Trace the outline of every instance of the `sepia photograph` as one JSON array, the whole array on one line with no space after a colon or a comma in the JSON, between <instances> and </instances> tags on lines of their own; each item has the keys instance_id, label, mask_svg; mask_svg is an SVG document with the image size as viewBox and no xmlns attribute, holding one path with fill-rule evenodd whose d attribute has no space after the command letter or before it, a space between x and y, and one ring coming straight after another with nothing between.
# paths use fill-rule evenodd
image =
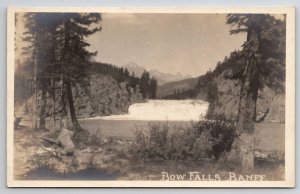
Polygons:
<instances>
[{"instance_id":1,"label":"sepia photograph","mask_svg":"<svg viewBox=\"0 0 300 194\"><path fill-rule=\"evenodd\" d=\"M295 18L294 7L260 8L166 8L162 9L122 8L8 8L8 20L7 107L7 183L9 187L213 187L294 187L295 183Z\"/></svg>"}]
</instances>

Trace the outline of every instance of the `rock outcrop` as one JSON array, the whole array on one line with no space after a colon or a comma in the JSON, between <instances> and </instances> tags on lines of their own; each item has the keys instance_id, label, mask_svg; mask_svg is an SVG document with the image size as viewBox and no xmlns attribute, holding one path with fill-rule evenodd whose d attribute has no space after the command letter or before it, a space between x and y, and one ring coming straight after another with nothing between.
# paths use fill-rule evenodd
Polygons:
<instances>
[{"instance_id":1,"label":"rock outcrop","mask_svg":"<svg viewBox=\"0 0 300 194\"><path fill-rule=\"evenodd\" d=\"M96 116L101 116L115 114L123 114L128 112L128 108L131 104L140 102L144 102L142 95L139 90L138 87L134 88L130 87L126 82L117 82L112 76L104 74L95 74L90 76L89 81L89 86L85 88L79 85L73 86L73 95L77 118L84 118ZM26 117L32 117L35 110L34 105L35 107L35 96L33 95L28 99L20 106L15 106L15 112L17 116ZM62 109L61 96L61 89L57 89L55 96L56 96L55 111L58 118ZM47 116L52 116L54 111L53 98L48 95L46 105L47 103L46 112ZM40 100L41 92L38 93L37 107L38 115L40 108ZM58 82L57 85L61 85Z\"/></svg>"},{"instance_id":2,"label":"rock outcrop","mask_svg":"<svg viewBox=\"0 0 300 194\"><path fill-rule=\"evenodd\" d=\"M134 103L143 102L143 98L141 94L137 88L134 89L128 86L126 82L119 83L109 75L99 74L91 76L89 91L87 93L79 87L74 88L74 93L76 112L79 117L86 117L107 115L116 114L120 114L128 112L128 107Z\"/></svg>"},{"instance_id":3,"label":"rock outcrop","mask_svg":"<svg viewBox=\"0 0 300 194\"><path fill-rule=\"evenodd\" d=\"M237 118L239 98L240 87L237 81L226 79L223 76L223 74L221 74L213 79L216 83L218 90L218 95L216 105L213 112L214 115L223 115L227 119L234 120ZM266 86L265 86L263 90L259 91L258 95L257 104L257 120L263 117L263 122L278 122L282 123L285 122L285 93L277 93L272 89ZM202 99L208 100L206 92L201 92L201 89L199 89L198 97Z\"/></svg>"}]
</instances>

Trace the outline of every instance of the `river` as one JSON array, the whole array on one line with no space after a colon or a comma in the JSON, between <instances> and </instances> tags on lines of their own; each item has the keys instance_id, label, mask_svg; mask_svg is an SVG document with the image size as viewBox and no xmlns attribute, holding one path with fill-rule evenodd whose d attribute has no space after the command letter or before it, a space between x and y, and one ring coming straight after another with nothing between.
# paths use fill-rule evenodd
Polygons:
<instances>
[{"instance_id":1,"label":"river","mask_svg":"<svg viewBox=\"0 0 300 194\"><path fill-rule=\"evenodd\" d=\"M148 102L132 104L129 108L128 114L118 115L103 116L81 119L79 121L82 127L92 133L100 132L104 136L119 137L117 138L132 140L135 138L135 132L138 130L149 130L149 124L156 123L167 123L171 129L180 126L190 126L192 121L196 122L203 118L208 108L208 103L200 100L148 100ZM285 136L285 123L260 123L255 125L255 134L259 141L256 146L260 148L269 149L284 150ZM53 129L52 122L53 121L47 120L46 124L49 129ZM22 124L30 126L32 122L30 121L22 121ZM56 129L59 129L59 122L56 122Z\"/></svg>"}]
</instances>

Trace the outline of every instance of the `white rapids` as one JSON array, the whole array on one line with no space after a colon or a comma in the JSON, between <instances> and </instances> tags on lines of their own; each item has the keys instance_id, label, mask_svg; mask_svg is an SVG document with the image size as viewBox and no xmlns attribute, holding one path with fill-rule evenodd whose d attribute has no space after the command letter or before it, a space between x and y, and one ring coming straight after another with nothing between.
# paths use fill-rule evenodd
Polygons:
<instances>
[{"instance_id":1,"label":"white rapids","mask_svg":"<svg viewBox=\"0 0 300 194\"><path fill-rule=\"evenodd\" d=\"M132 104L129 108L128 114L120 115L115 115L95 117L89 119L117 120L133 120L156 121L197 121L202 119L205 115L207 111L209 103L201 100L196 100L149 100L144 103L140 103Z\"/></svg>"}]
</instances>

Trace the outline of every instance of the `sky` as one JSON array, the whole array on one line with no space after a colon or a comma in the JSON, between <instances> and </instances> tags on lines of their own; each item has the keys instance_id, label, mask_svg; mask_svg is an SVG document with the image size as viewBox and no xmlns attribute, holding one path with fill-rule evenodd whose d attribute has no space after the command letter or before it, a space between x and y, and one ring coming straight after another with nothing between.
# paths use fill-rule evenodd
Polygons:
<instances>
[{"instance_id":1,"label":"sky","mask_svg":"<svg viewBox=\"0 0 300 194\"><path fill-rule=\"evenodd\" d=\"M89 49L92 51L98 51L98 55L95 57L95 61L111 63L120 66L130 63L134 63L148 70L155 69L165 73L177 74L178 72L184 75L198 76L203 74L210 69L214 69L218 61L222 61L226 55L229 55L231 51L240 49L246 38L246 34L234 35L230 35L230 26L226 24L226 14L184 14L162 13L141 13L137 14L131 13L104 13L102 16L102 31L95 34L89 37L88 41L91 45Z\"/></svg>"},{"instance_id":2,"label":"sky","mask_svg":"<svg viewBox=\"0 0 300 194\"><path fill-rule=\"evenodd\" d=\"M134 63L148 70L157 70L164 73L188 75L196 77L205 73L210 69L213 70L218 61L222 61L226 55L229 55L232 51L240 49L246 38L246 34L230 35L230 26L226 24L226 14L202 14L182 13L180 14L168 13L103 13L101 24L102 30L88 37L87 40L90 44L89 51L99 51L94 61L109 63L120 66ZM23 32L25 31L23 13L19 13L16 31L16 40L18 48L26 46L21 37ZM21 55L22 49L17 49L16 56L22 61L26 57Z\"/></svg>"}]
</instances>

